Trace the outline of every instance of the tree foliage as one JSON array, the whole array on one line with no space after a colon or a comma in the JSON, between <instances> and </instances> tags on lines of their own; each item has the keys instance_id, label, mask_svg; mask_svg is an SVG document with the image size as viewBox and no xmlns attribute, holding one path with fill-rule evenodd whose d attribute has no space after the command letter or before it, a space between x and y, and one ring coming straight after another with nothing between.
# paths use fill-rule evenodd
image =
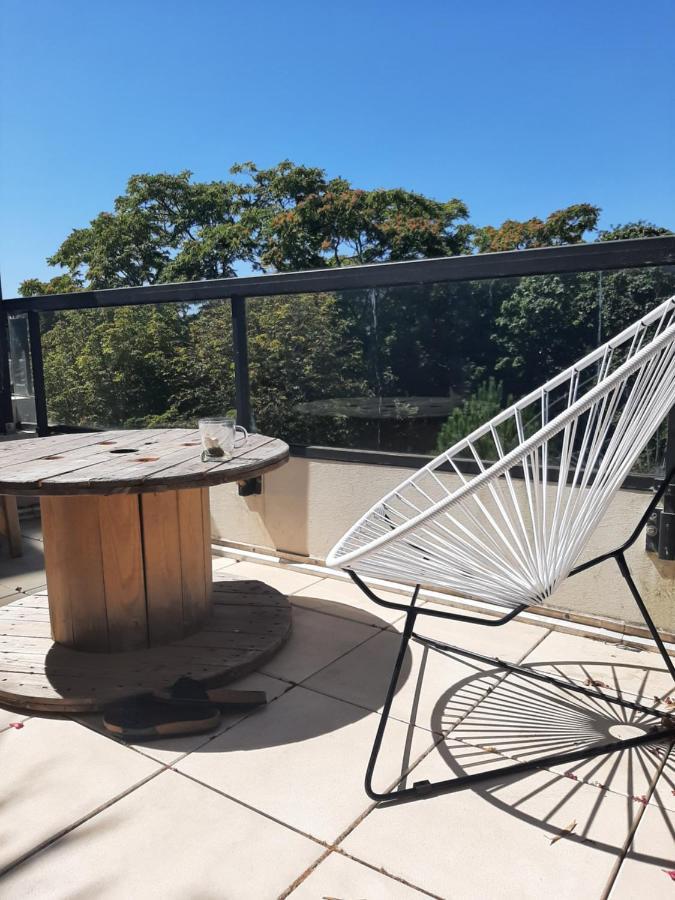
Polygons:
<instances>
[{"instance_id":1,"label":"tree foliage","mask_svg":"<svg viewBox=\"0 0 675 900\"><path fill-rule=\"evenodd\" d=\"M298 404L317 399L382 395L427 395L465 398L443 429L442 443L491 416L507 394L528 390L631 321L674 289L673 277L663 269L639 270L460 283L255 300L248 303L252 400L259 427L295 441L350 442L359 431L354 422L313 420L298 413ZM598 232L599 208L580 202L541 218L478 227L470 223L467 205L457 198L439 200L400 188L363 190L343 178L329 178L322 169L285 161L264 170L250 161L233 166L226 181L195 182L190 172L133 175L110 211L101 212L85 227L72 230L48 262L62 271L46 282L28 278L21 286L23 296L233 276L241 268L261 272L337 266L576 243L596 234L598 241L664 234L666 229L641 221ZM68 424L133 425L192 424L201 415L221 413L235 405L229 304L215 302L195 306L171 305L53 313L43 316L46 385L51 418ZM433 434L426 445L400 448L427 451L434 442Z\"/></svg>"}]
</instances>

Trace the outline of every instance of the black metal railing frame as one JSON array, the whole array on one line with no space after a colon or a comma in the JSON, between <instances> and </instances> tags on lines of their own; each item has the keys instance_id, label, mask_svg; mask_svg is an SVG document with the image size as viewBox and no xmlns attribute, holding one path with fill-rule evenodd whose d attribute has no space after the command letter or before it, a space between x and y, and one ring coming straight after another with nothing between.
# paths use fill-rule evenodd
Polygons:
<instances>
[{"instance_id":1,"label":"black metal railing frame","mask_svg":"<svg viewBox=\"0 0 675 900\"><path fill-rule=\"evenodd\" d=\"M40 312L166 303L197 303L210 300L231 300L236 411L239 423L249 430L253 424L250 390L246 312L246 299L285 295L391 287L417 286L436 283L616 270L654 266L675 265L675 236L664 236L461 256L217 279L193 282L95 290L3 300L0 289L0 432L12 421L12 409L9 358L8 316L26 312L28 318L30 351L35 397L37 435L49 434L41 345ZM420 455L323 447L292 447L294 455L313 458L408 467L417 467L429 459ZM666 465L675 466L675 408L669 416ZM625 486L646 489L653 489L653 479L637 475L631 477ZM666 508L675 513L675 494L674 490L666 499Z\"/></svg>"}]
</instances>

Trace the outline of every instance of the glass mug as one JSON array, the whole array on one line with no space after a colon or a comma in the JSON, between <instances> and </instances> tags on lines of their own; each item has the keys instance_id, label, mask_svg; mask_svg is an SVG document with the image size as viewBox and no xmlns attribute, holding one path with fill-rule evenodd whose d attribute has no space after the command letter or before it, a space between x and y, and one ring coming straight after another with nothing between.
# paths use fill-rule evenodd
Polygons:
<instances>
[{"instance_id":1,"label":"glass mug","mask_svg":"<svg viewBox=\"0 0 675 900\"><path fill-rule=\"evenodd\" d=\"M202 461L227 461L232 459L234 449L243 445L248 438L248 432L241 426L236 425L236 421L233 417L201 418L198 423L203 451L201 457ZM236 431L242 432L242 436L238 441Z\"/></svg>"}]
</instances>

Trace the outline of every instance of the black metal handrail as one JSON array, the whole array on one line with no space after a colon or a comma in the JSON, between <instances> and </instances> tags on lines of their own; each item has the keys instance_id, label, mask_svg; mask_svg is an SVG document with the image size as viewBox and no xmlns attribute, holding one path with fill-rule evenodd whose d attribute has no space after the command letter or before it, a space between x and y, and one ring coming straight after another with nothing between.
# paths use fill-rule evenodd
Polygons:
<instances>
[{"instance_id":1,"label":"black metal handrail","mask_svg":"<svg viewBox=\"0 0 675 900\"><path fill-rule=\"evenodd\" d=\"M47 410L43 370L39 314L44 312L165 303L197 303L212 300L231 300L237 420L249 430L252 425L246 320L246 300L252 298L388 287L399 287L451 282L675 265L675 235L656 237L418 260L205 280L193 282L95 290L3 300L0 291L0 432L4 423L11 421L11 386L9 382L7 316L27 312L36 406L36 428L39 435L48 433ZM309 456L314 449L318 458L329 458L332 451L336 460L365 462L364 452L334 448L305 448ZM367 459L373 461L376 456L395 464L409 465L416 456L368 450ZM675 459L675 409L669 417L667 460ZM644 486L653 480L634 475L631 487Z\"/></svg>"},{"instance_id":2,"label":"black metal handrail","mask_svg":"<svg viewBox=\"0 0 675 900\"><path fill-rule=\"evenodd\" d=\"M194 303L238 297L246 298L387 287L398 287L447 282L635 268L675 264L675 235L664 236L428 259L326 268L296 272L288 272L177 283L94 290L5 300L9 312L48 311L165 303Z\"/></svg>"}]
</instances>

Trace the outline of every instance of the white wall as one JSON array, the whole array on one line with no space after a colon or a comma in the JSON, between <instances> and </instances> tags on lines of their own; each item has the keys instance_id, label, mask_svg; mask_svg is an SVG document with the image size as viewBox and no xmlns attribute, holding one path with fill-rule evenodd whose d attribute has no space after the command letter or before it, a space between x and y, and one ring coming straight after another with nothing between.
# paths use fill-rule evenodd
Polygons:
<instances>
[{"instance_id":1,"label":"white wall","mask_svg":"<svg viewBox=\"0 0 675 900\"><path fill-rule=\"evenodd\" d=\"M213 538L246 545L265 551L295 554L323 560L331 547L369 507L412 472L400 468L303 459L295 459L265 476L262 495L240 498L235 485L227 485L211 489L211 513ZM629 592L614 563L609 562L568 580L550 601L549 606L575 613L642 625L642 620ZM675 633L675 562L662 561L644 551L644 539L640 538L628 555L634 577L660 628ZM627 537L651 497L643 492L621 491L594 536L582 559L597 555L616 546Z\"/></svg>"}]
</instances>

